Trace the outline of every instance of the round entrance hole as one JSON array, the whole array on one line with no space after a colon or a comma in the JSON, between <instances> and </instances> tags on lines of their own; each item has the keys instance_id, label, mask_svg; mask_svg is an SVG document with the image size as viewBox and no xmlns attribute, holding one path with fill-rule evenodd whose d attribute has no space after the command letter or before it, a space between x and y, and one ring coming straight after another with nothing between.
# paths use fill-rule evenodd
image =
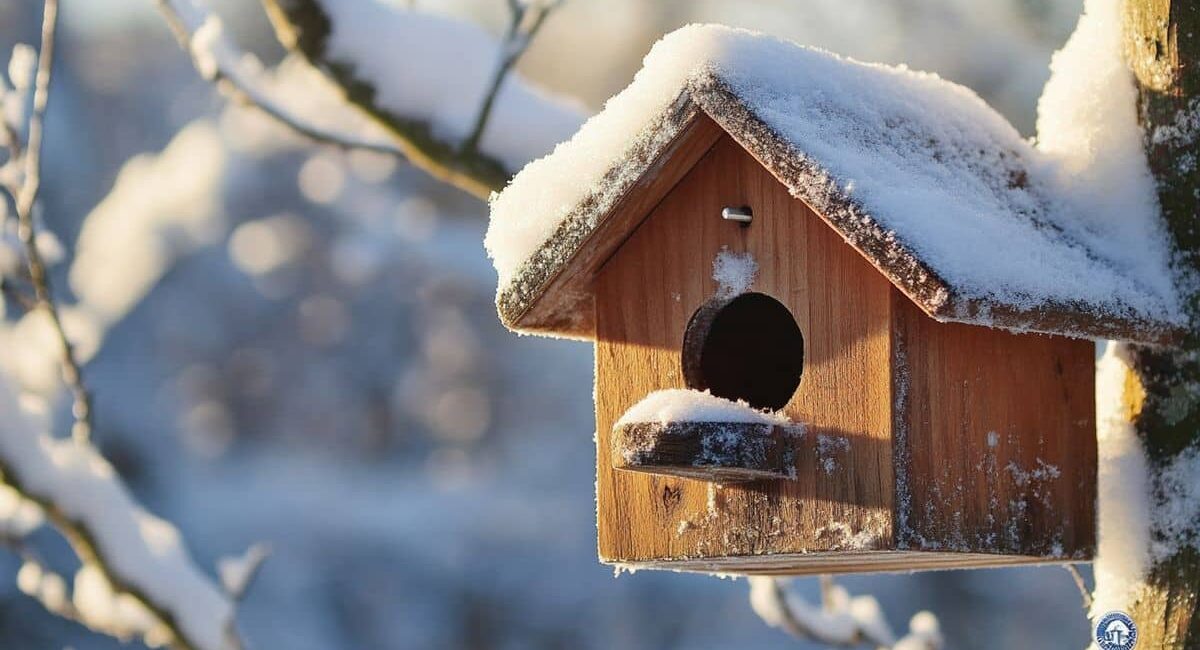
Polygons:
<instances>
[{"instance_id":1,"label":"round entrance hole","mask_svg":"<svg viewBox=\"0 0 1200 650\"><path fill-rule=\"evenodd\" d=\"M704 305L692 316L685 333L682 356L684 377L688 388L708 391L722 398L745 401L755 408L777 410L786 405L799 384L803 368L804 344L802 333L790 311L776 299L762 293L745 293L731 299L717 299Z\"/></svg>"}]
</instances>

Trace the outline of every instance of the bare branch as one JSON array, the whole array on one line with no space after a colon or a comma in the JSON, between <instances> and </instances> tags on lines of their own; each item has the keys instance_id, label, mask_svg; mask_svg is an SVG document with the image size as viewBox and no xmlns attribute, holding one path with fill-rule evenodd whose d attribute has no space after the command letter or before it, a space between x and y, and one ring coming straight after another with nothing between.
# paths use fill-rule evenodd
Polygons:
<instances>
[{"instance_id":1,"label":"bare branch","mask_svg":"<svg viewBox=\"0 0 1200 650\"><path fill-rule=\"evenodd\" d=\"M833 576L826 574L822 574L817 577L820 584L823 610L828 611L833 611L834 607L834 596L833 598L834 585Z\"/></svg>"},{"instance_id":2,"label":"bare branch","mask_svg":"<svg viewBox=\"0 0 1200 650\"><path fill-rule=\"evenodd\" d=\"M33 107L28 123L27 142L22 153L23 175L20 187L15 190L15 203L18 220L18 236L22 243L38 308L45 310L61 349L62 377L73 396L73 417L72 437L80 441L89 440L92 431L93 409L91 396L84 383L82 370L65 330L55 302L51 282L37 242L34 212L40 187L41 157L45 116L49 101L49 88L52 76L58 8L58 0L45 0L44 11L33 98Z\"/></svg>"},{"instance_id":3,"label":"bare branch","mask_svg":"<svg viewBox=\"0 0 1200 650\"><path fill-rule=\"evenodd\" d=\"M255 543L241 557L225 558L218 561L218 569L223 587L232 601L240 602L254 582L266 560L270 557L272 551L270 545L263 543Z\"/></svg>"},{"instance_id":4,"label":"bare branch","mask_svg":"<svg viewBox=\"0 0 1200 650\"><path fill-rule=\"evenodd\" d=\"M786 590L782 579L768 576L754 576L749 578L751 589L751 603L754 609L769 625L777 627L798 638L815 641L833 647L853 648L867 644L882 650L897 647L922 647L936 650L943 645L935 618L927 612L922 612L913 618L908 636L898 642L873 597L863 596L852 598L828 576L821 576L822 604L820 608L810 606Z\"/></svg>"},{"instance_id":5,"label":"bare branch","mask_svg":"<svg viewBox=\"0 0 1200 650\"><path fill-rule=\"evenodd\" d=\"M1061 566L1069 573L1080 593L1084 610L1090 610L1093 603L1093 598L1090 591L1086 586L1084 579L1074 565L1069 564L1065 564Z\"/></svg>"},{"instance_id":6,"label":"bare branch","mask_svg":"<svg viewBox=\"0 0 1200 650\"><path fill-rule=\"evenodd\" d=\"M529 5L523 4L518 0L507 0L510 11L510 24L501 48L501 58L481 106L472 131L462 145L462 155L471 155L477 153L479 142L485 130L499 92L510 72L526 51L551 12L562 3L558 1L542 4ZM532 16L527 21L527 15Z\"/></svg>"}]
</instances>

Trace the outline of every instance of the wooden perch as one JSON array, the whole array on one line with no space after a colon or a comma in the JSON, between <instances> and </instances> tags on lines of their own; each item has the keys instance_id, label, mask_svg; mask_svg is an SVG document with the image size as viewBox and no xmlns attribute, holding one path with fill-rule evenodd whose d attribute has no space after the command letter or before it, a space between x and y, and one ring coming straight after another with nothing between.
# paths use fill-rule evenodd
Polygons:
<instances>
[{"instance_id":1,"label":"wooden perch","mask_svg":"<svg viewBox=\"0 0 1200 650\"><path fill-rule=\"evenodd\" d=\"M792 450L780 440L787 434L783 427L767 424L739 422L643 422L618 424L614 429L612 462L616 469L727 483L786 478L792 475Z\"/></svg>"}]
</instances>

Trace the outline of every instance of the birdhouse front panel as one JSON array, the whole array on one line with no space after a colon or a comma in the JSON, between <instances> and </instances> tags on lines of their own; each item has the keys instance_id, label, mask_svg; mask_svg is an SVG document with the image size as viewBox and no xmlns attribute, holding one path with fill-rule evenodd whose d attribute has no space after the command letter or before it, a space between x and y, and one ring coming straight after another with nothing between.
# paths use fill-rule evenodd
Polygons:
<instances>
[{"instance_id":1,"label":"birdhouse front panel","mask_svg":"<svg viewBox=\"0 0 1200 650\"><path fill-rule=\"evenodd\" d=\"M596 378L600 555L605 561L627 563L700 560L714 568L728 568L748 557L767 568L775 555L837 550L864 552L892 547L894 484L891 441L890 284L733 141L722 137L653 211L601 270L596 285ZM685 338L694 315L714 305L731 304L748 293L776 302L783 308L776 312L751 305L745 325L718 343L743 358L748 367L715 369L740 375L707 378L733 384L722 397L745 400L757 408L778 408L790 418L807 425L807 432L795 441L795 478L728 485L613 469L611 442L613 426L624 412L651 392L666 388L698 388L704 377L685 377ZM766 373L776 358L795 353L792 340L760 338L777 317L795 324L802 339L802 363L795 383L755 388L754 373ZM750 206L754 222L748 227L719 217L725 206ZM787 393L783 403L763 403L773 387Z\"/></svg>"}]
</instances>

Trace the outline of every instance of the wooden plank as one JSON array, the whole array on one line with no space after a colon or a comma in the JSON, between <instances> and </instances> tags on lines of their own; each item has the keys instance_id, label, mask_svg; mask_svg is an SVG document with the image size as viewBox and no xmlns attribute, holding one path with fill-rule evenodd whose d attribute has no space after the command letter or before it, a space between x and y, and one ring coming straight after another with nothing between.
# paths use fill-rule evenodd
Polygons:
<instances>
[{"instance_id":1,"label":"wooden plank","mask_svg":"<svg viewBox=\"0 0 1200 650\"><path fill-rule=\"evenodd\" d=\"M621 563L700 557L719 566L725 557L838 549L873 550L891 548L894 486L891 443L890 324L891 284L731 140L723 136L653 211L597 275L596 368L599 548L602 561ZM759 481L725 487L688 479L617 471L612 467L612 425L627 409L653 390L685 387L680 361L684 332L691 315L719 292L711 264L724 248L753 256L759 267L752 289L775 297L790 309L805 338L805 366L799 388L782 412L808 426L808 434L794 443L795 466L822 470L798 472L797 480ZM748 228L719 218L722 207L750 205L756 215Z\"/></svg>"},{"instance_id":2,"label":"wooden plank","mask_svg":"<svg viewBox=\"0 0 1200 650\"><path fill-rule=\"evenodd\" d=\"M769 479L789 478L794 470L789 435L782 427L765 424L738 422L637 422L616 425L612 437L612 460L614 469L688 478L723 483L730 483Z\"/></svg>"},{"instance_id":3,"label":"wooden plank","mask_svg":"<svg viewBox=\"0 0 1200 650\"><path fill-rule=\"evenodd\" d=\"M718 560L684 559L625 563L622 567L634 570L654 569L704 573L730 573L750 575L787 575L796 576L874 572L908 572L920 570L965 569L974 568L1057 564L1061 562L1043 557L949 552L886 550L882 551L848 551L724 557Z\"/></svg>"},{"instance_id":4,"label":"wooden plank","mask_svg":"<svg viewBox=\"0 0 1200 650\"><path fill-rule=\"evenodd\" d=\"M1090 560L1095 544L1096 457L1093 343L1051 336L1012 333L973 326L936 323L897 291L893 294L898 365L906 371L901 379L906 406L897 423L901 487L899 521L902 546L914 549L978 551Z\"/></svg>"}]
</instances>

